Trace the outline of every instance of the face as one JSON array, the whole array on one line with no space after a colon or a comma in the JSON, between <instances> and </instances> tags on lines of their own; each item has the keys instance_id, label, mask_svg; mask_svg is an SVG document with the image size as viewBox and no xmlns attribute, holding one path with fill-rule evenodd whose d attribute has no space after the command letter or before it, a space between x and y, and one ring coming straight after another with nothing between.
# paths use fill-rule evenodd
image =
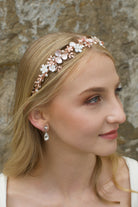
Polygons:
<instances>
[{"instance_id":1,"label":"face","mask_svg":"<svg viewBox=\"0 0 138 207\"><path fill-rule=\"evenodd\" d=\"M49 132L55 139L58 144L63 143L72 149L77 150L83 152L91 153L102 156L106 156L115 152L117 144L117 130L120 124L125 121L125 115L123 111L121 103L118 96L119 88L119 78L116 71L113 61L109 57L104 54L101 54L97 52L92 52L88 55L83 57L81 61L78 66L79 72L70 78L70 77L65 81L63 87L55 98L52 102L49 108ZM116 131L111 132L112 130ZM107 134L108 132L112 133Z\"/></svg>"}]
</instances>

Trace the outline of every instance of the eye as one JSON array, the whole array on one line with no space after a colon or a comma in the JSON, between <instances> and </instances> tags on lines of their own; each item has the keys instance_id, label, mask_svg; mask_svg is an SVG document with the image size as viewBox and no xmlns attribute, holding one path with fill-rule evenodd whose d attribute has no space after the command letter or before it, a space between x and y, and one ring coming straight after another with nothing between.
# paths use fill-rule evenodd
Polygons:
<instances>
[{"instance_id":1,"label":"eye","mask_svg":"<svg viewBox=\"0 0 138 207\"><path fill-rule=\"evenodd\" d=\"M118 87L117 87L115 91L116 95L120 95L119 94L122 90L123 89L121 83L120 83Z\"/></svg>"},{"instance_id":2,"label":"eye","mask_svg":"<svg viewBox=\"0 0 138 207\"><path fill-rule=\"evenodd\" d=\"M100 96L97 96L89 98L86 102L86 104L95 104L101 101L101 97Z\"/></svg>"}]
</instances>

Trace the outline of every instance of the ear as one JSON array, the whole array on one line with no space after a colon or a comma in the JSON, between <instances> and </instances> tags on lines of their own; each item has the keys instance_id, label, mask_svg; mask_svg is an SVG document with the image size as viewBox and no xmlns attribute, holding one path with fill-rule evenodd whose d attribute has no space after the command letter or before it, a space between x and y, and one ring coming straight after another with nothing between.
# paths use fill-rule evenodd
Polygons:
<instances>
[{"instance_id":1,"label":"ear","mask_svg":"<svg viewBox=\"0 0 138 207\"><path fill-rule=\"evenodd\" d=\"M49 125L47 123L48 121L46 117L40 110L36 109L32 111L31 111L28 117L29 120L33 126L44 132L44 129L45 125Z\"/></svg>"}]
</instances>

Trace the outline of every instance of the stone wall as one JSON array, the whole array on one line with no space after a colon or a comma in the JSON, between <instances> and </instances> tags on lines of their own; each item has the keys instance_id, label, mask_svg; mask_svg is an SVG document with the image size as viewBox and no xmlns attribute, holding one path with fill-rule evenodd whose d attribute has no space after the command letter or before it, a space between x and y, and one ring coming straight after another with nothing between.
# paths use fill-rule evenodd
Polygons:
<instances>
[{"instance_id":1,"label":"stone wall","mask_svg":"<svg viewBox=\"0 0 138 207\"><path fill-rule=\"evenodd\" d=\"M64 31L84 33L92 35L94 34L104 41L106 46L111 52L115 58L121 77L124 88L121 97L127 116L127 122L120 127L121 144L119 148L129 156L138 159L138 96L137 92L138 88L138 75L137 64L138 38L136 34L138 23L138 0L78 0L9 0L0 0L0 79L0 156L0 161L1 165L0 168L2 168L3 159L5 152L4 148L6 140L10 138L2 129L7 126L11 111L13 93L14 91L16 75L18 62L28 46L30 42L50 32Z\"/></svg>"}]
</instances>

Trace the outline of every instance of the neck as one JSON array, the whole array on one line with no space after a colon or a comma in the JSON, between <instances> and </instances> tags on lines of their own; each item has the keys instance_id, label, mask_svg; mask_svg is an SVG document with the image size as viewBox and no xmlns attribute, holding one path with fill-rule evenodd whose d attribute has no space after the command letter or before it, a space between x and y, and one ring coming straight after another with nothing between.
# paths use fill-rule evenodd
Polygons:
<instances>
[{"instance_id":1,"label":"neck","mask_svg":"<svg viewBox=\"0 0 138 207\"><path fill-rule=\"evenodd\" d=\"M57 146L46 143L46 150L45 154L44 159L41 164L41 177L45 178L47 183L48 181L52 182L52 185L56 188L60 189L64 194L69 194L72 192L82 192L87 189L92 187L92 183L91 183L93 172L95 166L96 160L96 156L91 153L89 153L79 152L66 146L62 147Z\"/></svg>"},{"instance_id":2,"label":"neck","mask_svg":"<svg viewBox=\"0 0 138 207\"><path fill-rule=\"evenodd\" d=\"M93 190L93 186L92 179L95 166L96 162L96 157L94 154L90 153L86 153L78 151L75 149L71 148L63 143L59 145L54 140L54 144L49 142L46 143L46 149L44 155L44 157L40 164L40 166L35 173L35 174L39 175L39 180L42 184L43 187L46 188L59 192L63 195L66 196L78 194L83 195L84 192L90 192L90 195ZM100 178L98 180L98 185L99 187L103 185L105 183L111 178L112 174L110 170L111 166L107 158L102 158L102 170Z\"/></svg>"}]
</instances>

